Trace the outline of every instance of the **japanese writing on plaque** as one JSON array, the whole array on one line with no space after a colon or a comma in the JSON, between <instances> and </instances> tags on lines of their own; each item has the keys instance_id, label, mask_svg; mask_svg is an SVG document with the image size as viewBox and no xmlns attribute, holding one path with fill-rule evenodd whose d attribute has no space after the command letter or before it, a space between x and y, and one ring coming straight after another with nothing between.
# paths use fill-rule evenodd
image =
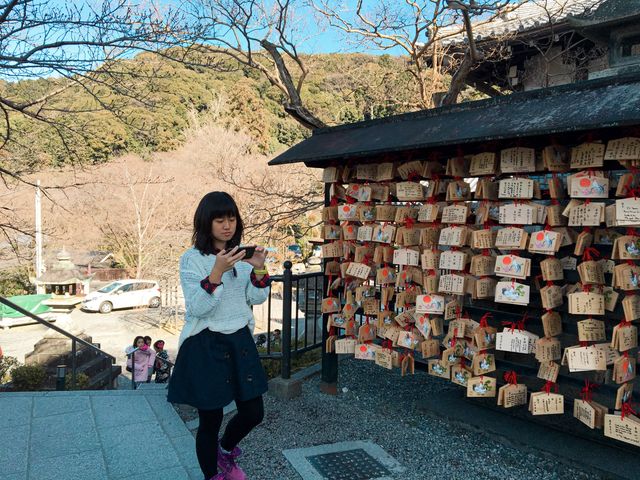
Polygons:
<instances>
[{"instance_id":1,"label":"japanese writing on plaque","mask_svg":"<svg viewBox=\"0 0 640 480\"><path fill-rule=\"evenodd\" d=\"M532 148L515 147L502 150L500 153L500 170L504 173L534 172L536 170L535 165L535 150Z\"/></svg>"},{"instance_id":2,"label":"japanese writing on plaque","mask_svg":"<svg viewBox=\"0 0 640 480\"><path fill-rule=\"evenodd\" d=\"M569 299L569 313L573 314L594 315L604 315L605 311L605 299L604 295L593 292L576 292L568 295Z\"/></svg>"},{"instance_id":3,"label":"japanese writing on plaque","mask_svg":"<svg viewBox=\"0 0 640 480\"><path fill-rule=\"evenodd\" d=\"M468 214L468 205L450 205L444 208L443 207L442 218L442 223L457 224L465 224Z\"/></svg>"},{"instance_id":4,"label":"japanese writing on plaque","mask_svg":"<svg viewBox=\"0 0 640 480\"><path fill-rule=\"evenodd\" d=\"M569 226L599 226L604 219L604 203L585 203L572 208L569 212Z\"/></svg>"},{"instance_id":5,"label":"japanese writing on plaque","mask_svg":"<svg viewBox=\"0 0 640 480\"><path fill-rule=\"evenodd\" d=\"M578 338L580 342L589 341L602 341L606 340L605 331L605 325L604 321L592 319L589 319L577 322L578 332Z\"/></svg>"},{"instance_id":6,"label":"japanese writing on plaque","mask_svg":"<svg viewBox=\"0 0 640 480\"><path fill-rule=\"evenodd\" d=\"M323 182L326 183L334 183L338 181L339 172L337 167L326 167L323 171Z\"/></svg>"},{"instance_id":7,"label":"japanese writing on plaque","mask_svg":"<svg viewBox=\"0 0 640 480\"><path fill-rule=\"evenodd\" d=\"M346 273L347 275L363 279L367 279L371 271L371 267L367 265L361 263L351 262L348 266Z\"/></svg>"},{"instance_id":8,"label":"japanese writing on plaque","mask_svg":"<svg viewBox=\"0 0 640 480\"><path fill-rule=\"evenodd\" d=\"M623 420L620 415L605 414L604 431L604 435L633 445L640 446L640 422L637 417L628 414Z\"/></svg>"},{"instance_id":9,"label":"japanese writing on plaque","mask_svg":"<svg viewBox=\"0 0 640 480\"><path fill-rule=\"evenodd\" d=\"M421 262L423 270L434 270L438 268L439 258L441 252L438 250L425 250L421 256Z\"/></svg>"},{"instance_id":10,"label":"japanese writing on plaque","mask_svg":"<svg viewBox=\"0 0 640 480\"><path fill-rule=\"evenodd\" d=\"M392 180L394 177L394 165L391 161L387 163L382 163L377 166L377 173L376 180L381 181Z\"/></svg>"},{"instance_id":11,"label":"japanese writing on plaque","mask_svg":"<svg viewBox=\"0 0 640 480\"><path fill-rule=\"evenodd\" d=\"M415 266L419 265L420 257L419 251L414 250L410 249L403 248L395 250L393 256L393 263L397 265L406 265Z\"/></svg>"},{"instance_id":12,"label":"japanese writing on plaque","mask_svg":"<svg viewBox=\"0 0 640 480\"><path fill-rule=\"evenodd\" d=\"M461 275L451 274L441 275L439 281L438 290L440 293L459 294L463 294L465 285L465 277Z\"/></svg>"},{"instance_id":13,"label":"japanese writing on plaque","mask_svg":"<svg viewBox=\"0 0 640 480\"><path fill-rule=\"evenodd\" d=\"M534 223L535 213L535 208L529 205L509 204L507 205L499 206L499 224L506 224L529 225Z\"/></svg>"},{"instance_id":14,"label":"japanese writing on plaque","mask_svg":"<svg viewBox=\"0 0 640 480\"><path fill-rule=\"evenodd\" d=\"M463 233L466 231L462 228L458 227L447 227L442 229L440 233L438 244L448 246L462 246L464 242Z\"/></svg>"},{"instance_id":15,"label":"japanese writing on plaque","mask_svg":"<svg viewBox=\"0 0 640 480\"><path fill-rule=\"evenodd\" d=\"M466 263L466 253L459 251L455 251L450 250L442 252L440 257L439 266L440 269L458 270L464 270Z\"/></svg>"},{"instance_id":16,"label":"japanese writing on plaque","mask_svg":"<svg viewBox=\"0 0 640 480\"><path fill-rule=\"evenodd\" d=\"M491 175L495 173L495 169L496 157L495 153L491 152L486 152L478 154L472 156L470 165L469 174L472 176L487 175Z\"/></svg>"},{"instance_id":17,"label":"japanese writing on plaque","mask_svg":"<svg viewBox=\"0 0 640 480\"><path fill-rule=\"evenodd\" d=\"M512 199L529 199L533 197L534 181L529 179L519 179L502 179L499 183L499 193L498 191L499 198Z\"/></svg>"},{"instance_id":18,"label":"japanese writing on plaque","mask_svg":"<svg viewBox=\"0 0 640 480\"><path fill-rule=\"evenodd\" d=\"M503 332L498 332L496 335L496 350L520 353L532 353L535 349L535 343L540 338L536 335L526 331L522 331L514 330L513 332L506 328Z\"/></svg>"},{"instance_id":19,"label":"japanese writing on plaque","mask_svg":"<svg viewBox=\"0 0 640 480\"><path fill-rule=\"evenodd\" d=\"M372 240L373 234L373 227L371 226L365 225L367 226L362 226L358 227L357 232L357 240L363 242L368 242Z\"/></svg>"},{"instance_id":20,"label":"japanese writing on plaque","mask_svg":"<svg viewBox=\"0 0 640 480\"><path fill-rule=\"evenodd\" d=\"M580 169L578 168L603 167L603 162L605 150L605 145L600 143L586 143L572 148L570 167Z\"/></svg>"},{"instance_id":21,"label":"japanese writing on plaque","mask_svg":"<svg viewBox=\"0 0 640 480\"><path fill-rule=\"evenodd\" d=\"M425 204L420 207L418 214L418 222L433 222L437 217L439 209L437 204Z\"/></svg>"},{"instance_id":22,"label":"japanese writing on plaque","mask_svg":"<svg viewBox=\"0 0 640 480\"><path fill-rule=\"evenodd\" d=\"M530 396L530 412L534 415L564 414L564 396L559 394L542 392L536 392Z\"/></svg>"},{"instance_id":23,"label":"japanese writing on plaque","mask_svg":"<svg viewBox=\"0 0 640 480\"><path fill-rule=\"evenodd\" d=\"M402 164L398 166L397 171L402 179L408 179L410 175L415 174L421 174L423 169L422 163L419 161L411 161Z\"/></svg>"},{"instance_id":24,"label":"japanese writing on plaque","mask_svg":"<svg viewBox=\"0 0 640 480\"><path fill-rule=\"evenodd\" d=\"M498 248L509 248L513 249L524 248L523 244L527 243L522 239L526 239L526 233L523 229L514 227L509 227L498 230L496 238L495 245Z\"/></svg>"},{"instance_id":25,"label":"japanese writing on plaque","mask_svg":"<svg viewBox=\"0 0 640 480\"><path fill-rule=\"evenodd\" d=\"M568 347L565 349L563 363L567 364L570 372L598 370L603 371L607 369L607 364L606 351L594 345L593 346L583 347Z\"/></svg>"},{"instance_id":26,"label":"japanese writing on plaque","mask_svg":"<svg viewBox=\"0 0 640 480\"><path fill-rule=\"evenodd\" d=\"M606 152L604 158L606 160L636 160L640 159L640 138L634 137L627 137L608 141Z\"/></svg>"},{"instance_id":27,"label":"japanese writing on plaque","mask_svg":"<svg viewBox=\"0 0 640 480\"><path fill-rule=\"evenodd\" d=\"M377 180L378 176L378 165L374 164L359 164L356 168L356 177L361 180L368 180L373 181Z\"/></svg>"},{"instance_id":28,"label":"japanese writing on plaque","mask_svg":"<svg viewBox=\"0 0 640 480\"><path fill-rule=\"evenodd\" d=\"M480 230L476 230L472 232L472 247L479 249L489 249L494 247L494 238L491 230L487 229Z\"/></svg>"},{"instance_id":29,"label":"japanese writing on plaque","mask_svg":"<svg viewBox=\"0 0 640 480\"><path fill-rule=\"evenodd\" d=\"M396 184L396 197L401 201L419 201L424 199L423 187L420 183L416 182L400 182Z\"/></svg>"}]
</instances>

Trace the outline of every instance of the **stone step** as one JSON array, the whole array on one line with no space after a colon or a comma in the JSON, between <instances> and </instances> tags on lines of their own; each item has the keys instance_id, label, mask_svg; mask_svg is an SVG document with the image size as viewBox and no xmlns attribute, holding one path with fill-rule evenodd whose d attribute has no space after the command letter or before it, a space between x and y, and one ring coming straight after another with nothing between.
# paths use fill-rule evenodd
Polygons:
<instances>
[{"instance_id":1,"label":"stone step","mask_svg":"<svg viewBox=\"0 0 640 480\"><path fill-rule=\"evenodd\" d=\"M91 388L103 388L112 389L114 380L120 375L121 371L121 367L118 365L110 365L110 369L103 370L97 374L92 376L90 380L89 384Z\"/></svg>"},{"instance_id":2,"label":"stone step","mask_svg":"<svg viewBox=\"0 0 640 480\"><path fill-rule=\"evenodd\" d=\"M143 390L166 390L168 387L168 383L157 383L151 382L153 383L143 383L139 385L137 389L138 391Z\"/></svg>"},{"instance_id":3,"label":"stone step","mask_svg":"<svg viewBox=\"0 0 640 480\"><path fill-rule=\"evenodd\" d=\"M203 480L196 457L194 438L161 391L152 390L132 390L47 392L13 392L0 395L0 460L2 479L21 480L44 479L71 480L124 480L138 477L142 471L144 476L160 480Z\"/></svg>"}]
</instances>

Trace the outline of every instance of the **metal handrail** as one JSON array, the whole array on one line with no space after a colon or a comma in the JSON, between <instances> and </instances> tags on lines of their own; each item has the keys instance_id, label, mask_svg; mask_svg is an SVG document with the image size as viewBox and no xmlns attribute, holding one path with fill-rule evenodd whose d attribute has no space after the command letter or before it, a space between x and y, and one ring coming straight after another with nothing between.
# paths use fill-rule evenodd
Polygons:
<instances>
[{"instance_id":1,"label":"metal handrail","mask_svg":"<svg viewBox=\"0 0 640 480\"><path fill-rule=\"evenodd\" d=\"M92 344L74 335L46 320L28 311L16 304L10 301L4 297L0 296L0 303L1 303L47 327L55 331L68 338L72 341L72 385L75 389L76 382L77 364L77 343L78 343L102 355L111 361L111 364L115 364L116 358L112 355L104 351Z\"/></svg>"},{"instance_id":2,"label":"metal handrail","mask_svg":"<svg viewBox=\"0 0 640 480\"><path fill-rule=\"evenodd\" d=\"M293 358L303 353L322 346L322 342L316 342L317 327L314 314L313 327L313 345L308 342L308 319L306 314L310 306L310 290L322 291L324 285L316 280L324 277L324 271L309 272L298 274L292 272L292 262L285 260L283 274L270 276L272 282L282 283L282 330L280 336L280 352L271 352L269 347L271 338L271 328L269 323L267 334L267 355L260 355L264 358L280 359L281 376L284 380L290 378ZM297 306L301 300L300 295L301 282L305 290L304 298L305 302L305 337L303 343L299 345L298 331L300 319L297 312L293 315L293 303L294 299L293 288L296 288L295 301ZM319 305L317 294L313 294L313 313ZM293 332L296 340L292 339ZM291 331L293 326L295 332Z\"/></svg>"},{"instance_id":3,"label":"metal handrail","mask_svg":"<svg viewBox=\"0 0 640 480\"><path fill-rule=\"evenodd\" d=\"M300 279L318 277L324 276L322 271L317 271L315 272L308 272L297 274L291 273L293 280ZM282 274L274 275L270 275L270 279L273 281L277 281L282 282L284 278L284 273Z\"/></svg>"}]
</instances>

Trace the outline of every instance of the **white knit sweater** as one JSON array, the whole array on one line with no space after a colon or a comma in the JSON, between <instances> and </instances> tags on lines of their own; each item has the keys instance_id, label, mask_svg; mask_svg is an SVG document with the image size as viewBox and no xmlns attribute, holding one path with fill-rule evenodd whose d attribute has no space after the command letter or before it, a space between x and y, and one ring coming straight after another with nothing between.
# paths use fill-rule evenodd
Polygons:
<instances>
[{"instance_id":1,"label":"white knit sweater","mask_svg":"<svg viewBox=\"0 0 640 480\"><path fill-rule=\"evenodd\" d=\"M253 333L255 322L251 306L263 303L268 298L269 288L257 288L251 282L250 277L253 267L247 262L238 262L235 266L237 278L231 269L222 275L222 285L218 286L211 295L203 289L200 282L209 275L216 260L216 255L202 255L196 248L191 248L184 253L180 260L180 278L186 306L185 323L179 339L179 347L189 337L197 334L205 329L226 334L231 334L248 325Z\"/></svg>"}]
</instances>

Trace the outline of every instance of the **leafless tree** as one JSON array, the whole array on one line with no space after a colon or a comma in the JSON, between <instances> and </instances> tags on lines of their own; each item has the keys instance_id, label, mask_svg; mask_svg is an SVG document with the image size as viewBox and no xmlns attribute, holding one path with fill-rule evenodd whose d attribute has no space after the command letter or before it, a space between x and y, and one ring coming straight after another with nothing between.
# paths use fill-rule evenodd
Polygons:
<instances>
[{"instance_id":1,"label":"leafless tree","mask_svg":"<svg viewBox=\"0 0 640 480\"><path fill-rule=\"evenodd\" d=\"M275 169L261 169L249 174L236 165L230 164L220 171L220 178L239 195L239 201L243 208L243 220L246 224L245 236L248 241L257 240L270 244L293 239L294 235L289 227L295 226L297 235L306 236L316 224L308 221L308 213L321 208L323 204L323 190L317 174L307 171L303 172L297 171L295 167L286 167Z\"/></svg>"},{"instance_id":2,"label":"leafless tree","mask_svg":"<svg viewBox=\"0 0 640 480\"><path fill-rule=\"evenodd\" d=\"M152 269L156 272L164 266L164 260L171 261L175 259L165 257L170 253L169 242L165 242L167 231L170 227L171 203L175 187L173 179L154 174L152 167L146 168L144 172L132 173L125 163L123 167L121 184L112 184L106 193L110 200L102 209L97 210L98 222L107 247L113 252L117 261L132 272L135 278L140 278Z\"/></svg>"},{"instance_id":3,"label":"leafless tree","mask_svg":"<svg viewBox=\"0 0 640 480\"><path fill-rule=\"evenodd\" d=\"M324 126L324 122L305 107L302 95L302 87L309 72L303 57L298 50L299 20L295 15L295 7L301 5L301 0L187 0L181 4L186 17L186 27L176 36L176 44L182 47L167 51L164 55L184 63L212 68L232 68L229 63L219 62L222 56L234 61L242 68L247 68L257 71L282 92L284 110L303 126L312 129Z\"/></svg>"},{"instance_id":4,"label":"leafless tree","mask_svg":"<svg viewBox=\"0 0 640 480\"><path fill-rule=\"evenodd\" d=\"M29 174L42 168L42 154L22 130L27 125L46 125L58 139L71 163L80 158L76 147L89 141L90 130L80 122L68 121L75 116L105 110L126 122L122 108L128 102L146 102L149 98L149 90L140 79L152 80L158 73L154 68L126 61L136 50L151 50L167 45L168 35L182 24L180 14L169 8L160 10L144 0L99 0L95 2L54 2L46 0L7 0L0 3L0 69L4 81L0 86L0 177L6 188L21 182L34 186ZM30 233L32 229L16 224L7 210L0 212L0 230L7 239L21 233ZM60 99L73 97L75 93L87 94L92 101L73 105ZM48 196L48 188L43 184L43 194ZM37 78L48 78L43 82L37 83Z\"/></svg>"},{"instance_id":5,"label":"leafless tree","mask_svg":"<svg viewBox=\"0 0 640 480\"><path fill-rule=\"evenodd\" d=\"M236 200L242 213L245 230L245 241L263 244L272 244L286 240L292 241L289 226L296 225L299 234L306 234L308 229L313 226L313 221L308 221L308 213L322 206L323 189L317 173L292 166L276 168L266 167L268 157L250 153L251 138L242 132L235 132L220 125L215 114L193 123L187 135L187 141L177 154L178 159L184 158L183 163L196 157L203 172L199 174L204 184L213 189L221 189L229 192ZM190 220L194 207L205 192L200 192L192 201L188 216ZM218 107L223 110L224 105Z\"/></svg>"},{"instance_id":6,"label":"leafless tree","mask_svg":"<svg viewBox=\"0 0 640 480\"><path fill-rule=\"evenodd\" d=\"M334 27L340 29L357 42L385 51L400 51L409 58L405 68L415 79L419 93L418 108L430 108L434 106L434 93L447 89L441 104L451 104L456 102L471 69L484 59L485 54L476 47L473 30L477 26L492 22L498 16L519 6L507 0L408 0L391 2L384 0L369 2L358 0L354 10L348 10L329 0L309 0L316 11ZM450 38L462 35L467 38L467 47L462 57L444 64L446 49L443 42ZM451 74L451 80L447 88L443 74Z\"/></svg>"}]
</instances>

